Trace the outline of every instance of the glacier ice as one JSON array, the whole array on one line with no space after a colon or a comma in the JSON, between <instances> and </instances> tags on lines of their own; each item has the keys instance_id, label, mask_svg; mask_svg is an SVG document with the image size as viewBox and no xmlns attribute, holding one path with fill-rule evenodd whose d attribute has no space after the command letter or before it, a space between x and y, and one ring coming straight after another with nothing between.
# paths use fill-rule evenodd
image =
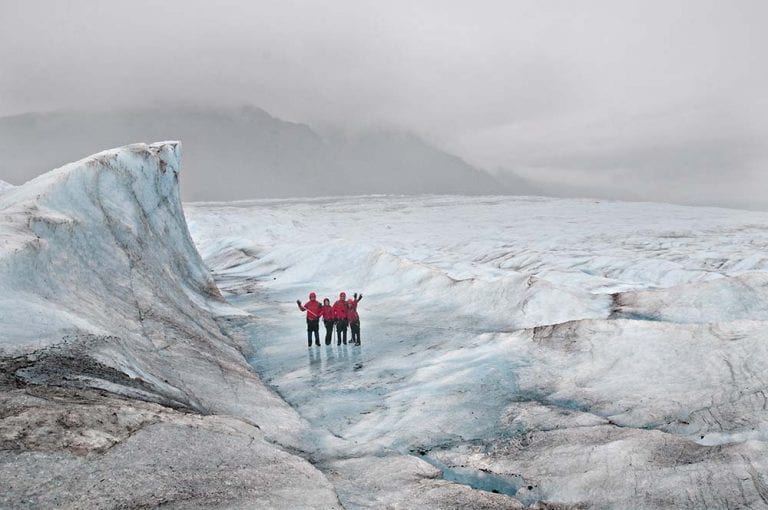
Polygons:
<instances>
[{"instance_id":1,"label":"glacier ice","mask_svg":"<svg viewBox=\"0 0 768 510\"><path fill-rule=\"evenodd\" d=\"M301 450L308 427L305 421L259 380L242 357L243 339L228 333L228 324L242 320L245 314L225 303L190 239L179 196L178 177L181 148L177 141L134 145L102 152L0 193L0 402L0 507L115 507L172 504L220 507L257 506L339 506L335 490L323 474L294 452Z\"/></svg>"},{"instance_id":2,"label":"glacier ice","mask_svg":"<svg viewBox=\"0 0 768 510\"><path fill-rule=\"evenodd\" d=\"M268 382L314 427L342 438L347 444L320 445L320 464L336 486L343 504L375 508L423 485L425 480L408 480L403 466L401 487L359 490L344 477L369 458L387 459L386 466L365 465L381 475L413 457L444 468L447 476L482 485L482 474L508 480L518 504L558 504L622 508L766 506L766 386L760 368L768 359L765 346L768 213L654 204L535 198L434 196L338 198L187 205L188 220L193 238L227 300L257 317L248 331L254 350L251 362ZM305 347L302 318L292 302L310 291L332 298L340 291L361 291L362 346Z\"/></svg>"},{"instance_id":3,"label":"glacier ice","mask_svg":"<svg viewBox=\"0 0 768 510\"><path fill-rule=\"evenodd\" d=\"M768 505L766 385L761 370L768 360L765 331L768 217L766 213L666 205L522 197L390 196L186 204L182 210L178 188L181 147L176 141L107 150L0 193L0 507L156 506L377 508L760 507ZM294 303L310 291L332 298L341 291L361 291L362 345L306 347L302 318Z\"/></svg>"}]
</instances>

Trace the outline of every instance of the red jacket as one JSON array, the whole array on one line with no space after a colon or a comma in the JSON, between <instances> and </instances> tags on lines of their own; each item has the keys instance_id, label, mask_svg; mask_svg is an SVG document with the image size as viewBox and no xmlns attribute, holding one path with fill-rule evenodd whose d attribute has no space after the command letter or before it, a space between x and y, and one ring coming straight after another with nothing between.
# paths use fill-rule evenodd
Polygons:
<instances>
[{"instance_id":1,"label":"red jacket","mask_svg":"<svg viewBox=\"0 0 768 510\"><path fill-rule=\"evenodd\" d=\"M347 304L347 317L350 322L359 321L359 316L357 312L357 301L351 300Z\"/></svg>"},{"instance_id":2,"label":"red jacket","mask_svg":"<svg viewBox=\"0 0 768 510\"><path fill-rule=\"evenodd\" d=\"M334 318L334 311L332 306L330 305L323 305L320 310L320 315L323 319L325 321L333 320Z\"/></svg>"},{"instance_id":3,"label":"red jacket","mask_svg":"<svg viewBox=\"0 0 768 510\"><path fill-rule=\"evenodd\" d=\"M322 308L322 304L318 301L312 301L310 300L300 307L301 310L306 310L306 315L307 319L313 319L311 320L319 319L320 315L320 309Z\"/></svg>"},{"instance_id":4,"label":"red jacket","mask_svg":"<svg viewBox=\"0 0 768 510\"><path fill-rule=\"evenodd\" d=\"M347 317L347 306L345 301L339 299L334 303L333 308L333 317L335 320L346 319Z\"/></svg>"}]
</instances>

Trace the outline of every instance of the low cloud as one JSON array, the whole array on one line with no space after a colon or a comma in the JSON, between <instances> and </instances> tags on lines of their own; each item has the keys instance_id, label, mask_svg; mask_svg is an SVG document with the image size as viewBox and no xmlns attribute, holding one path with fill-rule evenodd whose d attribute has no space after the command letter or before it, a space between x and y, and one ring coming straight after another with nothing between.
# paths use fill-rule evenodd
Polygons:
<instances>
[{"instance_id":1,"label":"low cloud","mask_svg":"<svg viewBox=\"0 0 768 510\"><path fill-rule=\"evenodd\" d=\"M173 105L229 107L252 103L285 120L305 122L321 130L360 130L376 126L411 131L478 166L497 172L515 171L544 182L613 190L618 198L628 193L649 199L691 201L724 193L738 206L739 193L758 195L750 179L760 179L766 158L768 68L762 63L768 35L761 25L768 14L768 4L759 0L724 3L716 0L584 1L379 2L370 0L225 2L178 1L54 2L0 2L0 115L53 110L104 110ZM743 203L765 200L756 195Z\"/></svg>"}]
</instances>

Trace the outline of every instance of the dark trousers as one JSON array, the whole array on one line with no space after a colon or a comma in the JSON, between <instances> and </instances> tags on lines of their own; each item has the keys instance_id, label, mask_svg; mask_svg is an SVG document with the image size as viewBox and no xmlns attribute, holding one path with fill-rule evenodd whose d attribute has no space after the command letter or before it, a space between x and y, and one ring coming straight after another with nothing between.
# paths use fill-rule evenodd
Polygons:
<instances>
[{"instance_id":1,"label":"dark trousers","mask_svg":"<svg viewBox=\"0 0 768 510\"><path fill-rule=\"evenodd\" d=\"M334 324L334 320L324 320L325 332L325 345L330 345L332 340L332 336Z\"/></svg>"},{"instance_id":2,"label":"dark trousers","mask_svg":"<svg viewBox=\"0 0 768 510\"><path fill-rule=\"evenodd\" d=\"M360 340L360 320L352 321L349 324L351 335L351 342L360 345L361 341Z\"/></svg>"},{"instance_id":3,"label":"dark trousers","mask_svg":"<svg viewBox=\"0 0 768 510\"><path fill-rule=\"evenodd\" d=\"M335 322L337 334L337 345L340 345L342 342L347 345L347 327L348 323L347 319L337 319Z\"/></svg>"},{"instance_id":4,"label":"dark trousers","mask_svg":"<svg viewBox=\"0 0 768 510\"><path fill-rule=\"evenodd\" d=\"M311 319L307 318L307 330L308 346L312 346L312 338L313 332L315 339L315 344L319 346L320 345L319 338L319 319Z\"/></svg>"}]
</instances>

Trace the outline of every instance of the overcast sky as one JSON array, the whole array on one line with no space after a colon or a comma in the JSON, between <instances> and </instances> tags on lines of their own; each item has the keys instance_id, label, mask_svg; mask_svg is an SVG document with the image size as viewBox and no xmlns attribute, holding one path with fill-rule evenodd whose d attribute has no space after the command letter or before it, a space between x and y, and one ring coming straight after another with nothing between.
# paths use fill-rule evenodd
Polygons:
<instances>
[{"instance_id":1,"label":"overcast sky","mask_svg":"<svg viewBox=\"0 0 768 510\"><path fill-rule=\"evenodd\" d=\"M410 130L488 170L505 168L540 180L630 190L664 200L690 194L695 198L727 194L732 199L767 203L768 137L768 0L650 0L364 1L196 1L68 1L0 0L0 116L31 111L119 108L174 103L217 106L258 105L278 117L322 128L385 126Z\"/></svg>"}]
</instances>

